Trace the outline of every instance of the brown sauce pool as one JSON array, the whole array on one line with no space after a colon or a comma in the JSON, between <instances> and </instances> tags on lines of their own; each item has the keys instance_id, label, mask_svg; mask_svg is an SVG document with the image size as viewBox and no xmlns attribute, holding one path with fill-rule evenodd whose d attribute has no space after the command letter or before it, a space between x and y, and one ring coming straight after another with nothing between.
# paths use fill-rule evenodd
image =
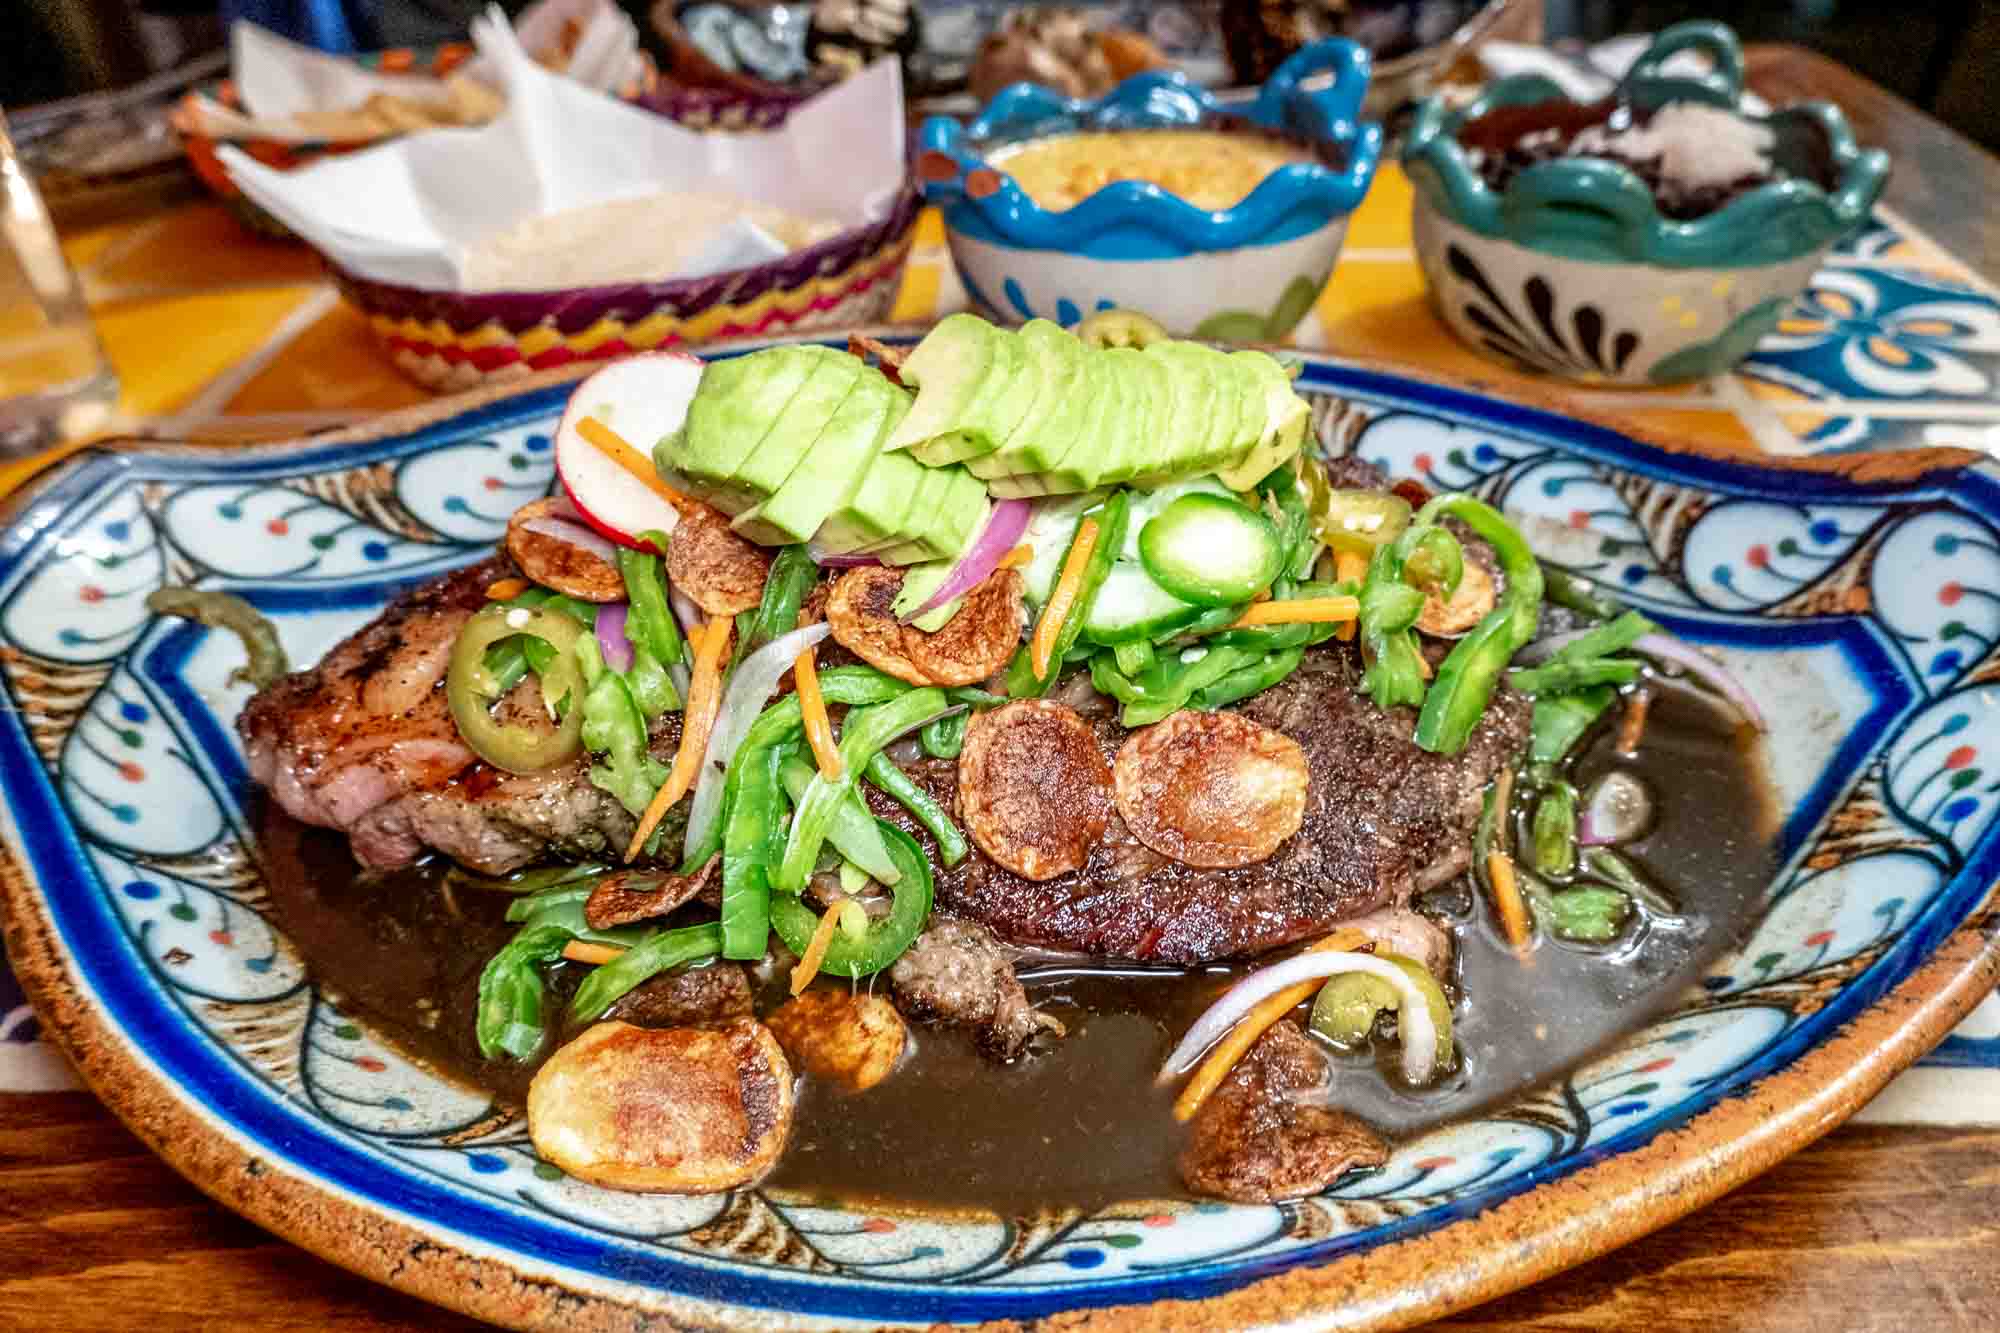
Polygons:
<instances>
[{"instance_id":1,"label":"brown sauce pool","mask_svg":"<svg viewBox=\"0 0 2000 1333\"><path fill-rule=\"evenodd\" d=\"M1131 965L1055 962L1020 968L1031 998L1068 1025L1069 1035L1008 1066L991 1064L955 1033L912 1027L911 1051L891 1078L859 1095L804 1079L788 1149L767 1186L810 1195L934 1209L977 1208L1009 1213L1185 1195L1174 1163L1185 1135L1153 1077L1179 1034L1245 969L1218 967L1189 973ZM1637 771L1660 797L1658 828L1625 850L1676 897L1690 921L1685 929L1650 928L1616 958L1545 944L1527 969L1507 950L1464 881L1432 892L1423 905L1452 917L1458 945L1460 1068L1441 1086L1414 1092L1395 1082L1393 1045L1338 1060L1338 1102L1394 1138L1476 1112L1576 1065L1668 1003L1753 923L1776 864L1775 824L1756 749L1719 709L1685 690L1657 686ZM444 887L441 859L380 877L358 874L343 836L297 824L266 805L261 828L268 884L280 924L331 998L438 1071L518 1104L533 1069L481 1060L472 1037L478 974L514 929L503 921L507 895ZM1614 763L1609 735L1601 732L1574 770L1580 789ZM554 971L552 1013L586 969L565 963Z\"/></svg>"}]
</instances>

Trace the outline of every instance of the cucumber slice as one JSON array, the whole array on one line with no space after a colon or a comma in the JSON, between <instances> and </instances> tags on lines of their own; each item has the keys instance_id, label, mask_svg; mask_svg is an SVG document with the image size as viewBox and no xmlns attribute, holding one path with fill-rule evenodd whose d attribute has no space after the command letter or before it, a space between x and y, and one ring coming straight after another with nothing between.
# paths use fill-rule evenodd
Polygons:
<instances>
[{"instance_id":1,"label":"cucumber slice","mask_svg":"<svg viewBox=\"0 0 2000 1333\"><path fill-rule=\"evenodd\" d=\"M1235 499L1237 495L1214 476L1209 476L1173 481L1151 491L1134 490L1124 548L1119 558L1136 563L1140 560L1139 537L1145 525L1184 495L1200 493L1210 494L1226 499Z\"/></svg>"},{"instance_id":2,"label":"cucumber slice","mask_svg":"<svg viewBox=\"0 0 2000 1333\"><path fill-rule=\"evenodd\" d=\"M1022 537L1022 542L1030 546L1033 556L1022 570L1025 599L1037 610L1048 600L1075 531L1083 514L1106 497L1103 491L1091 491L1080 494L1045 500L1037 504Z\"/></svg>"},{"instance_id":3,"label":"cucumber slice","mask_svg":"<svg viewBox=\"0 0 2000 1333\"><path fill-rule=\"evenodd\" d=\"M1171 632L1200 615L1202 609L1174 596L1154 581L1140 565L1120 561L1113 564L1100 588L1082 630L1082 637L1094 643L1109 646L1141 640L1150 640Z\"/></svg>"},{"instance_id":4,"label":"cucumber slice","mask_svg":"<svg viewBox=\"0 0 2000 1333\"><path fill-rule=\"evenodd\" d=\"M1258 512L1234 500L1196 492L1175 500L1145 525L1140 537L1140 561L1157 585L1184 600L1205 607L1242 603L1270 585L1281 571L1284 552L1274 525Z\"/></svg>"}]
</instances>

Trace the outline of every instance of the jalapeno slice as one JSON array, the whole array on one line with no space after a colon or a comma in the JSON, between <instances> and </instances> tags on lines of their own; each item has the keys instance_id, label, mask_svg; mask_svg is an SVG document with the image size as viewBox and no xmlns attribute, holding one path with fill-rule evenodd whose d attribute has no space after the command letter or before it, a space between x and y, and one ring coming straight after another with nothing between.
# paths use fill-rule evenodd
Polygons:
<instances>
[{"instance_id":1,"label":"jalapeno slice","mask_svg":"<svg viewBox=\"0 0 2000 1333\"><path fill-rule=\"evenodd\" d=\"M447 702L462 739L483 761L511 773L535 773L569 761L582 751L584 686L574 651L583 630L573 618L539 609L493 605L477 613L465 624L453 648L447 674ZM513 635L527 635L544 640L556 650L540 676L544 697L552 701L568 698L569 703L558 725L549 729L508 724L493 717L491 707L504 692L501 681L487 665L486 652L494 644Z\"/></svg>"},{"instance_id":2,"label":"jalapeno slice","mask_svg":"<svg viewBox=\"0 0 2000 1333\"><path fill-rule=\"evenodd\" d=\"M922 931L930 914L933 896L933 882L929 864L916 841L892 823L877 820L889 853L902 875L893 888L893 904L888 916L872 919L859 938L844 930L834 933L819 968L823 973L857 979L884 970L906 951ZM772 928L795 954L804 955L818 925L818 918L798 896L774 892L769 907Z\"/></svg>"}]
</instances>

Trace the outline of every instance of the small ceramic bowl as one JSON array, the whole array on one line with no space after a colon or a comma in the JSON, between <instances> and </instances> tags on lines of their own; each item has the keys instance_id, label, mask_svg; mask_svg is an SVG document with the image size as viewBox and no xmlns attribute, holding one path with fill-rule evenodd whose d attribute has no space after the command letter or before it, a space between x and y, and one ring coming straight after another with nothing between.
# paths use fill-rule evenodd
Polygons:
<instances>
[{"instance_id":1,"label":"small ceramic bowl","mask_svg":"<svg viewBox=\"0 0 2000 1333\"><path fill-rule=\"evenodd\" d=\"M1805 102L1759 116L1743 110L1743 57L1733 32L1720 24L1692 21L1665 30L1633 67L1614 99L1648 111L1671 102L1700 102L1732 111L1788 140L1820 143L1829 189L1794 174L1758 187L1691 221L1664 216L1650 187L1628 167L1605 159L1561 158L1522 168L1499 194L1487 186L1459 138L1466 125L1497 108L1548 106L1552 119L1584 107L1542 76L1501 79L1470 104L1452 111L1435 97L1420 105L1402 158L1416 189L1412 230L1433 307L1461 340L1494 359L1584 382L1647 385L1702 379L1732 369L1777 324L1836 240L1865 219L1884 185L1890 161L1883 152L1858 149L1843 114L1829 103ZM1714 69L1696 77L1671 77L1661 70L1668 57L1689 48L1707 53Z\"/></svg>"},{"instance_id":2,"label":"small ceramic bowl","mask_svg":"<svg viewBox=\"0 0 2000 1333\"><path fill-rule=\"evenodd\" d=\"M928 199L942 206L950 249L968 294L996 318L1012 323L1040 316L1068 324L1093 311L1121 306L1146 311L1173 331L1221 340L1258 341L1282 339L1304 317L1333 270L1350 214L1372 182L1382 146L1381 126L1358 119L1371 68L1366 50L1344 39L1329 39L1303 49L1287 60L1239 114L1179 73L1139 74L1096 101L1068 100L1034 84L1017 84L1001 93L969 124L934 116L923 124L918 168ZM1079 130L1206 128L1283 139L1313 158L1280 167L1231 209L1207 211L1148 181L1115 181L1063 212L1043 209L987 157L997 150L1031 139ZM1301 82L1330 72L1329 86L1309 91Z\"/></svg>"}]
</instances>

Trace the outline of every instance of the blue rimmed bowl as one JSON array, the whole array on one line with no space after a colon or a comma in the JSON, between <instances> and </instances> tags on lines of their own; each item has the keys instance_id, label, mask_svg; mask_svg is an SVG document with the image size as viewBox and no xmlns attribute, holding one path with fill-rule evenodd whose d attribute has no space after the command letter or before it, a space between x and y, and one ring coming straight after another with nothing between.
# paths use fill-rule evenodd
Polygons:
<instances>
[{"instance_id":1,"label":"blue rimmed bowl","mask_svg":"<svg viewBox=\"0 0 2000 1333\"><path fill-rule=\"evenodd\" d=\"M1415 187L1413 235L1434 308L1459 337L1479 351L1521 366L1591 383L1664 384L1718 375L1743 360L1798 296L1832 245L1866 218L1888 175L1888 155L1858 148L1843 113L1831 104L1809 101L1759 116L1744 109L1743 56L1733 32L1716 22L1689 22L1665 30L1623 79L1613 99L1644 113L1677 101L1725 108L1777 133L1777 142L1817 144L1826 186L1794 173L1753 189L1700 217L1680 221L1664 214L1641 176L1618 162L1584 157L1561 158L1520 169L1499 193L1487 185L1460 136L1473 121L1507 108L1546 108L1550 124L1571 123L1591 110L1539 75L1501 79L1468 105L1451 110L1437 97L1420 104L1402 159ZM1700 76L1671 76L1663 71L1669 57L1689 49L1707 54L1713 69Z\"/></svg>"},{"instance_id":2,"label":"blue rimmed bowl","mask_svg":"<svg viewBox=\"0 0 2000 1333\"><path fill-rule=\"evenodd\" d=\"M928 199L943 209L950 249L971 299L1005 322L1044 317L1068 323L1095 310L1121 306L1145 310L1175 332L1244 341L1282 339L1305 316L1333 269L1351 213L1371 184L1383 145L1381 126L1359 119L1371 72L1367 51L1342 38L1306 46L1284 63L1248 104L1226 104L1179 73L1139 74L1096 101L1069 100L1026 82L1005 90L968 124L937 116L922 125L919 170ZM1272 171L1248 196L1229 209L1206 210L1149 181L1113 181L1065 211L1045 210L990 160L992 154L1025 142L1078 131L1199 128L1281 139L1310 157Z\"/></svg>"}]
</instances>

